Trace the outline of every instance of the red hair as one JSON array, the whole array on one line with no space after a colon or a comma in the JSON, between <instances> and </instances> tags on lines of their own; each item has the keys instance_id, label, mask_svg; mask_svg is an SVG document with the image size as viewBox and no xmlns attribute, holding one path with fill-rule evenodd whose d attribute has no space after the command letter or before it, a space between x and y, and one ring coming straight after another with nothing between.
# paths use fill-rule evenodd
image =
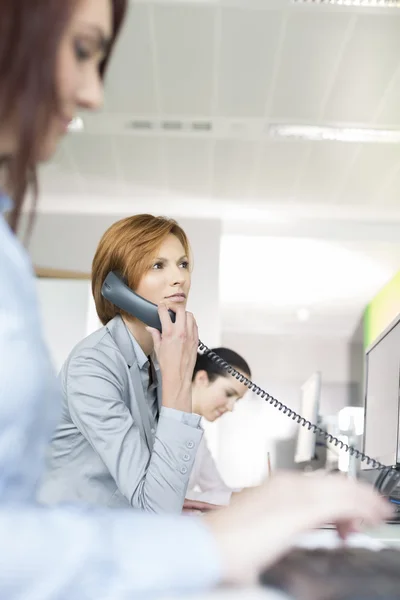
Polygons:
<instances>
[{"instance_id":1,"label":"red hair","mask_svg":"<svg viewBox=\"0 0 400 600\"><path fill-rule=\"evenodd\" d=\"M17 112L19 119L17 134L17 151L8 164L9 183L14 201L14 209L10 218L10 224L15 232L21 211L25 193L30 183L36 187L36 158L43 136L43 132L48 130L48 125L58 106L58 92L56 88L56 64L59 46L64 32L79 0L0 0L0 125ZM127 0L112 0L114 19L112 42L109 52L101 66L101 75L104 75L111 51L124 19L127 7Z\"/></svg>"},{"instance_id":2,"label":"red hair","mask_svg":"<svg viewBox=\"0 0 400 600\"><path fill-rule=\"evenodd\" d=\"M116 271L126 279L128 286L132 289L136 289L142 277L149 268L149 263L156 253L163 242L170 234L175 235L182 245L189 260L190 252L189 242L185 233L175 220L146 214L141 214L122 219L116 222L103 234L96 251L92 266L92 290L98 316L104 326L118 314L126 314L102 296L101 289L105 279L110 271Z\"/></svg>"}]
</instances>

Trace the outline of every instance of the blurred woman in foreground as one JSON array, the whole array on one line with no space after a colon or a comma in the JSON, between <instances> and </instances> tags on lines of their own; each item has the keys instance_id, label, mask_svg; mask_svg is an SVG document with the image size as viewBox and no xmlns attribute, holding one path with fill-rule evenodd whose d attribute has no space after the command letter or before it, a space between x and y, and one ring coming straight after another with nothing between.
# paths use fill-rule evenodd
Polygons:
<instances>
[{"instance_id":1,"label":"blurred woman in foreground","mask_svg":"<svg viewBox=\"0 0 400 600\"><path fill-rule=\"evenodd\" d=\"M26 187L34 180L34 169L39 161L49 159L78 109L97 109L102 103L102 78L126 9L126 0L0 0L0 154L4 177L1 205L3 212L10 209L9 195L14 200L9 219L11 229L0 216L0 549L1 558L0 597L7 598L75 599L122 598L129 596L203 589L223 581L240 582L255 580L260 570L287 550L298 532L331 521L339 524L343 532L354 526L358 518L370 525L376 525L390 513L387 505L371 488L339 477L304 478L296 475L281 475L241 499L233 507L214 512L201 519L156 516L124 511L80 511L69 507L40 508L35 503L36 486L41 475L45 448L57 420L60 405L59 394L43 339L35 293L35 281L29 259L15 236ZM184 340L180 337L177 341L177 352L184 352Z\"/></svg>"}]
</instances>

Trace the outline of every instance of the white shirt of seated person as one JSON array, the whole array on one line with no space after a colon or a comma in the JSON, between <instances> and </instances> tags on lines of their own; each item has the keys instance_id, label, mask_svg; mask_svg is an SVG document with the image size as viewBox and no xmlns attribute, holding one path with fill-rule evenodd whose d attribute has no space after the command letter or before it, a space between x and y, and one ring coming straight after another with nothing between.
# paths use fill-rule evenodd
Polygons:
<instances>
[{"instance_id":1,"label":"white shirt of seated person","mask_svg":"<svg viewBox=\"0 0 400 600\"><path fill-rule=\"evenodd\" d=\"M192 385L192 394L193 412L202 416L206 421L214 422L228 412L232 412L237 401L241 399L247 391L247 387L234 377L228 374L224 375L217 375L202 368L195 373ZM226 485L218 470L217 466L204 436L198 449L194 465L189 482L186 499L199 501L217 505L229 505L232 493L240 491L239 489L233 489ZM246 377L249 374L242 372Z\"/></svg>"}]
</instances>

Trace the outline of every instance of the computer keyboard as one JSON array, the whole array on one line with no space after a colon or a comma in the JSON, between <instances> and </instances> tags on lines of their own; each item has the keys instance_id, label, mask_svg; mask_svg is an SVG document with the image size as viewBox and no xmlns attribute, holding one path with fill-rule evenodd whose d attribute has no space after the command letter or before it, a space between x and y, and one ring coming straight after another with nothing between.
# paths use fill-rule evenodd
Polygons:
<instances>
[{"instance_id":1,"label":"computer keyboard","mask_svg":"<svg viewBox=\"0 0 400 600\"><path fill-rule=\"evenodd\" d=\"M375 486L380 493L384 496L397 499L396 498L400 500L400 470L393 468L394 469L389 469L380 473L375 483Z\"/></svg>"},{"instance_id":2,"label":"computer keyboard","mask_svg":"<svg viewBox=\"0 0 400 600\"><path fill-rule=\"evenodd\" d=\"M400 470L397 468L392 468L383 471L379 474L375 482L375 486L382 496L385 496L392 505L394 512L391 518L386 521L388 523L393 523L397 524L400 523Z\"/></svg>"},{"instance_id":3,"label":"computer keyboard","mask_svg":"<svg viewBox=\"0 0 400 600\"><path fill-rule=\"evenodd\" d=\"M387 498L388 500L391 504L393 508L394 512L391 518L386 521L388 523L400 523L400 498L398 497L388 496Z\"/></svg>"}]
</instances>

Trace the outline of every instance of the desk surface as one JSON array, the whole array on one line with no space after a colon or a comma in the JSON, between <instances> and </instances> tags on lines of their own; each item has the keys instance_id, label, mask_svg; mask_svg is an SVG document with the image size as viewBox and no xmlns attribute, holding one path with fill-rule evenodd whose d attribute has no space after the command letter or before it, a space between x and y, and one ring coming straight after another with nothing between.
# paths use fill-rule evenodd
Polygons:
<instances>
[{"instance_id":1,"label":"desk surface","mask_svg":"<svg viewBox=\"0 0 400 600\"><path fill-rule=\"evenodd\" d=\"M245 587L243 588L223 588L207 593L192 595L188 595L183 597L169 596L160 598L157 600L291 600L288 596L275 591L260 587L253 587L251 588Z\"/></svg>"},{"instance_id":2,"label":"desk surface","mask_svg":"<svg viewBox=\"0 0 400 600\"><path fill-rule=\"evenodd\" d=\"M374 530L367 532L369 536L380 541L389 545L393 545L397 546L400 545L400 524L386 524Z\"/></svg>"}]
</instances>

